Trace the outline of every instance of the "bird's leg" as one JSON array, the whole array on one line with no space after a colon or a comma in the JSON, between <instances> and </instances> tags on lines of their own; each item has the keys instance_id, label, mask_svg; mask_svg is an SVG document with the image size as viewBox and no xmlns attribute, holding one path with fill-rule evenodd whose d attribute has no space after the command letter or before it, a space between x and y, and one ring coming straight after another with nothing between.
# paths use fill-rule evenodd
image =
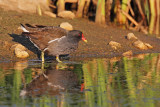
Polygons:
<instances>
[{"instance_id":1,"label":"bird's leg","mask_svg":"<svg viewBox=\"0 0 160 107\"><path fill-rule=\"evenodd\" d=\"M56 65L56 69L63 69L63 70L67 68L68 68L67 64L61 62L63 61L60 61L59 56L60 55L56 55L56 59L59 63Z\"/></svg>"},{"instance_id":2,"label":"bird's leg","mask_svg":"<svg viewBox=\"0 0 160 107\"><path fill-rule=\"evenodd\" d=\"M63 61L60 61L59 56L60 55L56 55L56 60L60 63Z\"/></svg>"},{"instance_id":3,"label":"bird's leg","mask_svg":"<svg viewBox=\"0 0 160 107\"><path fill-rule=\"evenodd\" d=\"M44 51L41 51L41 55L42 63L41 68L43 72L44 70Z\"/></svg>"},{"instance_id":4,"label":"bird's leg","mask_svg":"<svg viewBox=\"0 0 160 107\"><path fill-rule=\"evenodd\" d=\"M44 62L44 51L41 51L41 57L43 64Z\"/></svg>"}]
</instances>

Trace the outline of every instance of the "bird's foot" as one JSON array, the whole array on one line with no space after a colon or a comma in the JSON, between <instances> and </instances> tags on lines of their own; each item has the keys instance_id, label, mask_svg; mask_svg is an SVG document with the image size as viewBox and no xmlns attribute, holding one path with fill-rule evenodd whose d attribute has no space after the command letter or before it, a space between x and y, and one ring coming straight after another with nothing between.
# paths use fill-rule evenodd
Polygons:
<instances>
[{"instance_id":1,"label":"bird's foot","mask_svg":"<svg viewBox=\"0 0 160 107\"><path fill-rule=\"evenodd\" d=\"M61 59L60 61L58 54L56 57L56 60L60 63L62 63Z\"/></svg>"}]
</instances>

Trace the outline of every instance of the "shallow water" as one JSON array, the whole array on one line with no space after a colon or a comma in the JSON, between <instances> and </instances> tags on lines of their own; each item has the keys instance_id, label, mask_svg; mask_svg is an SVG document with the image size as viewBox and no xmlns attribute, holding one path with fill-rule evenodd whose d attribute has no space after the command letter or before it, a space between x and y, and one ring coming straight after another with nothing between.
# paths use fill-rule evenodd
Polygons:
<instances>
[{"instance_id":1,"label":"shallow water","mask_svg":"<svg viewBox=\"0 0 160 107\"><path fill-rule=\"evenodd\" d=\"M45 106L50 107L54 107L58 106L64 107L68 106L99 107L126 107L130 106L135 107L135 106L156 107L160 106L160 54L143 54L130 58L124 57L120 58L116 57L110 59L104 58L90 59L83 61L64 61L64 64L59 64L55 62L46 62L43 69L40 62L35 60L31 61L9 62L0 62L0 106L18 106L22 107L27 106L41 107Z\"/></svg>"}]
</instances>

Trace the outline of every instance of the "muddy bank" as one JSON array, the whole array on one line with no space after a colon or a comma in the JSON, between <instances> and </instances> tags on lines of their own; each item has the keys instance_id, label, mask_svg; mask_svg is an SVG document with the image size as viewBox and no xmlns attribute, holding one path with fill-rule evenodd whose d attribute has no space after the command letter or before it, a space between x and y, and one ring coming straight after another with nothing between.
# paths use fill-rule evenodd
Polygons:
<instances>
[{"instance_id":1,"label":"muddy bank","mask_svg":"<svg viewBox=\"0 0 160 107\"><path fill-rule=\"evenodd\" d=\"M68 22L73 25L73 29L81 30L84 34L88 41L88 43L81 42L80 41L78 50L70 55L71 59L85 57L85 58L92 57L101 57L101 56L105 57L122 56L122 52L123 53L127 51L132 50L133 54L144 53L156 53L160 52L160 40L155 37L146 35L142 33L138 32L131 31L111 26L104 26L98 25L94 23L84 19L73 19L73 20L58 18L53 18L46 16L39 16L35 14L21 13L20 13L13 11L5 11L1 9L0 10L0 26L1 24L0 31L0 60L20 60L15 56L14 52L10 49L12 45L17 44L15 43L20 43L26 47L27 47L27 52L28 52L30 56L29 55L28 59L36 59L38 58L40 53L33 45L33 44L21 37L20 35L22 31L17 28L20 26L20 23L26 23L42 25L56 26L63 22ZM147 43L151 44L153 47L153 49L143 50L141 50L133 46L133 42L132 40L128 40L127 41L126 36L129 32L133 32L138 38L140 40ZM112 48L108 45L110 41L115 41L121 44L121 48L119 48L116 50Z\"/></svg>"}]
</instances>

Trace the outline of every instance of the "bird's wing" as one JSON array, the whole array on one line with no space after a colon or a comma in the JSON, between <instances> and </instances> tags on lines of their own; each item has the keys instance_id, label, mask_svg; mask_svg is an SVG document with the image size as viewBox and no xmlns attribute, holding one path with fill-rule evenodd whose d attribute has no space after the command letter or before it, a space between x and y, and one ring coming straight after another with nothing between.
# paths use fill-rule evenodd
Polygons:
<instances>
[{"instance_id":1,"label":"bird's wing","mask_svg":"<svg viewBox=\"0 0 160 107\"><path fill-rule=\"evenodd\" d=\"M48 26L40 25L33 25L26 23L28 24L25 24L26 27L35 28L43 28Z\"/></svg>"},{"instance_id":2,"label":"bird's wing","mask_svg":"<svg viewBox=\"0 0 160 107\"><path fill-rule=\"evenodd\" d=\"M48 42L55 39L60 38L63 36L66 36L67 35L67 31L65 29L58 27L46 27L44 28L43 28L29 32L22 32L22 35L28 36L33 43L35 44L42 50L48 46Z\"/></svg>"}]
</instances>

